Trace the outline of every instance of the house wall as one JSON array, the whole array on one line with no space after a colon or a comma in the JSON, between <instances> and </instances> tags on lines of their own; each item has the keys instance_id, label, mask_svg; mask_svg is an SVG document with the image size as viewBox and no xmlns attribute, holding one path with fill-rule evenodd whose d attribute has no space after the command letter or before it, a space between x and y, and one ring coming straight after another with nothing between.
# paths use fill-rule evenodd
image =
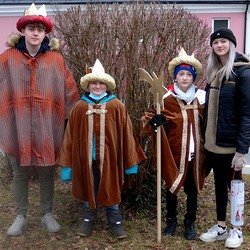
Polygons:
<instances>
[{"instance_id":1,"label":"house wall","mask_svg":"<svg viewBox=\"0 0 250 250\"><path fill-rule=\"evenodd\" d=\"M247 17L247 26L246 35L244 35L245 22L245 18L246 4L229 4L225 5L217 4L183 4L182 7L188 10L192 13L196 15L207 23L210 28L211 26L211 31L213 30L212 23L213 18L230 18L230 27L234 33L237 39L237 51L242 52L246 51L246 54L250 55L250 10L248 10ZM19 18L23 15L23 10L28 8L29 5L26 6L22 5L22 9L17 5L13 6L0 6L0 29L1 33L0 40L0 53L2 53L6 48L5 44L9 35L12 33L17 32L16 27L16 23ZM46 5L48 15L52 17L54 10L54 6ZM70 6L61 5L58 7L62 10L64 10ZM244 38L246 47L244 49ZM170 5L165 5L167 9Z\"/></svg>"},{"instance_id":2,"label":"house wall","mask_svg":"<svg viewBox=\"0 0 250 250\"><path fill-rule=\"evenodd\" d=\"M1 17L0 15L0 33L1 31L0 40L0 53L2 53L6 48L5 44L10 34L19 32L16 29L16 23L19 18L20 17L12 16L7 16Z\"/></svg>"},{"instance_id":3,"label":"house wall","mask_svg":"<svg viewBox=\"0 0 250 250\"><path fill-rule=\"evenodd\" d=\"M250 8L245 4L199 4L193 5L195 4L191 4L187 6L188 5L183 5L184 7L190 10L190 12L196 15L203 20L207 22L208 26L211 27L211 32L212 30L213 18L230 18L230 27L234 33L237 39L237 51L242 52L250 56Z\"/></svg>"},{"instance_id":4,"label":"house wall","mask_svg":"<svg viewBox=\"0 0 250 250\"><path fill-rule=\"evenodd\" d=\"M5 50L7 49L6 44L7 41L9 36L14 33L19 34L19 32L16 28L16 24L18 20L21 16L7 16L1 17L0 15L0 33L1 31L0 40L0 54ZM49 16L51 17L51 20L53 20L53 16Z\"/></svg>"},{"instance_id":5,"label":"house wall","mask_svg":"<svg viewBox=\"0 0 250 250\"><path fill-rule=\"evenodd\" d=\"M205 21L211 29L212 30L213 30L213 26L212 28L213 23L213 19L228 19L229 21L229 27L233 32L237 40L237 51L240 52L244 52L244 13L234 13L230 12L228 13L207 13L209 14L203 13L196 13L197 16L201 19Z\"/></svg>"},{"instance_id":6,"label":"house wall","mask_svg":"<svg viewBox=\"0 0 250 250\"><path fill-rule=\"evenodd\" d=\"M242 4L219 5L213 4L208 5L202 4L184 4L182 8L188 9L192 13L196 15L201 19L205 21L211 29L211 31L213 30L212 23L213 18L230 18L230 27L234 33L237 39L237 51L241 52L245 51L246 54L250 56L250 7L247 12L246 23L246 34L244 35L245 23L245 19L246 5ZM0 53L2 53L6 48L5 44L10 34L17 32L16 27L16 23L19 18L23 15L23 10L28 8L30 6L22 6L22 10L18 5L11 6L0 6L0 33L1 31L0 40ZM247 166L243 170L243 174L250 174L250 152L247 157ZM52 17L54 9L53 6L46 6L48 15ZM60 8L64 11L68 6L61 5ZM245 49L244 46L244 38L245 36Z\"/></svg>"}]
</instances>

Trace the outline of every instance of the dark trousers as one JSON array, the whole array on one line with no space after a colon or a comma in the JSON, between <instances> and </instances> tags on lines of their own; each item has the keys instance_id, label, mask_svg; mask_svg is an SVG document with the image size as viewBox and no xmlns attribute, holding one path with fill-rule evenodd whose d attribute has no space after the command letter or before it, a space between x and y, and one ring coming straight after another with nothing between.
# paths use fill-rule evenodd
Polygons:
<instances>
[{"instance_id":1,"label":"dark trousers","mask_svg":"<svg viewBox=\"0 0 250 250\"><path fill-rule=\"evenodd\" d=\"M234 171L234 170L235 169L231 168L231 163L234 156L234 154L217 154L209 152L208 155L209 165L212 167L214 175L215 191L216 200L216 204L217 220L220 221L225 221L226 219L226 213L228 201L228 193L230 189L230 186ZM242 171L236 171L234 175L234 179L242 179L241 172Z\"/></svg>"},{"instance_id":2,"label":"dark trousers","mask_svg":"<svg viewBox=\"0 0 250 250\"><path fill-rule=\"evenodd\" d=\"M95 160L93 160L92 163L92 169L94 181L94 191L95 197L96 199L99 190L100 178L100 172L97 165ZM114 210L119 210L119 204L115 204L111 206L107 206L107 211ZM89 203L88 201L84 201L83 206L84 211L89 209Z\"/></svg>"},{"instance_id":3,"label":"dark trousers","mask_svg":"<svg viewBox=\"0 0 250 250\"><path fill-rule=\"evenodd\" d=\"M187 195L186 204L186 209L185 220L188 220L189 222L193 222L196 220L197 202L197 191L196 186L194 181L193 166L193 161L189 162L188 168L185 180L183 185L185 194ZM177 195L173 194L168 190L167 190L166 194L167 218L167 219L171 218L175 218L177 215L177 206L178 204L177 199Z\"/></svg>"},{"instance_id":4,"label":"dark trousers","mask_svg":"<svg viewBox=\"0 0 250 250\"><path fill-rule=\"evenodd\" d=\"M100 181L100 170L98 168L95 160L93 160L92 163L92 169L94 181L94 192L96 198L98 193Z\"/></svg>"}]
</instances>

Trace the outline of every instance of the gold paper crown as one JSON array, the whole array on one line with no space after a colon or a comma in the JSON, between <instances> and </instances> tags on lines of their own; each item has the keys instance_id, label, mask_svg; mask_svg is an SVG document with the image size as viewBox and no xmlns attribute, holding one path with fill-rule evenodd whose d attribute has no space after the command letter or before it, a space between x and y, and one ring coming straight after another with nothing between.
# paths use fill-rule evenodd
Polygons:
<instances>
[{"instance_id":1,"label":"gold paper crown","mask_svg":"<svg viewBox=\"0 0 250 250\"><path fill-rule=\"evenodd\" d=\"M116 86L114 78L109 75L110 74L105 73L105 70L103 66L99 60L97 58L93 67L91 67L91 72L85 75L86 76L81 77L80 82L82 89L85 89L83 90L88 91L88 86L89 82L101 81L101 82L105 83L110 91L114 89Z\"/></svg>"},{"instance_id":2,"label":"gold paper crown","mask_svg":"<svg viewBox=\"0 0 250 250\"><path fill-rule=\"evenodd\" d=\"M181 64L188 64L194 67L196 71L197 77L201 74L202 70L202 65L199 60L198 60L194 57L194 53L193 52L191 56L187 55L186 51L182 48L177 57L170 61L168 68L169 73L173 78L174 74L175 67Z\"/></svg>"},{"instance_id":3,"label":"gold paper crown","mask_svg":"<svg viewBox=\"0 0 250 250\"><path fill-rule=\"evenodd\" d=\"M23 16L17 21L16 26L18 31L22 32L26 25L32 23L42 23L46 28L45 32L48 33L52 31L53 24L52 23L49 17L47 17L46 9L44 3L38 10L36 7L34 3L29 7L29 9L25 11L24 16Z\"/></svg>"},{"instance_id":4,"label":"gold paper crown","mask_svg":"<svg viewBox=\"0 0 250 250\"><path fill-rule=\"evenodd\" d=\"M38 10L36 7L34 3L33 2L27 11L26 9L24 16L35 15L40 15L46 17L47 15L46 9L44 3Z\"/></svg>"}]
</instances>

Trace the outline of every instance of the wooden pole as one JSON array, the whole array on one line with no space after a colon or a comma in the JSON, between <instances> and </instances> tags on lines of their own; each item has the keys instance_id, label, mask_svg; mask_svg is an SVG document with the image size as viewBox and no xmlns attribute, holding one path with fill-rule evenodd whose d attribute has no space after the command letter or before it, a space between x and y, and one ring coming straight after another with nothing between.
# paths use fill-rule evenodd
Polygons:
<instances>
[{"instance_id":1,"label":"wooden pole","mask_svg":"<svg viewBox=\"0 0 250 250\"><path fill-rule=\"evenodd\" d=\"M148 90L153 94L154 98L154 104L156 108L156 114L160 114L164 94L168 93L167 92L167 88L163 87L163 71L160 76L161 77L157 77L157 76L153 71L153 76L152 76L146 71L142 68L139 68L139 80L142 81L148 82L151 86L152 87ZM157 129L156 141L157 145L156 144L157 158L157 239L158 243L161 243L161 129L159 126Z\"/></svg>"},{"instance_id":2,"label":"wooden pole","mask_svg":"<svg viewBox=\"0 0 250 250\"><path fill-rule=\"evenodd\" d=\"M161 243L161 128L159 127L157 127L157 242L160 243ZM159 97L159 93L157 93L156 98L157 99L156 102L157 114L160 114L160 108Z\"/></svg>"}]
</instances>

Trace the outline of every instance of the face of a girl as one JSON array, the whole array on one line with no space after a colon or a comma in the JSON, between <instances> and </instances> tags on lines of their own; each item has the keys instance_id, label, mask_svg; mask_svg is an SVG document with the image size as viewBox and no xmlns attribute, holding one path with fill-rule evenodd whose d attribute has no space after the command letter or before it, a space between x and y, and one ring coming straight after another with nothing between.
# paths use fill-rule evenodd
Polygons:
<instances>
[{"instance_id":1,"label":"face of a girl","mask_svg":"<svg viewBox=\"0 0 250 250\"><path fill-rule=\"evenodd\" d=\"M189 71L185 70L180 70L177 74L175 79L177 83L179 88L184 92L186 92L189 87L190 87L193 82L193 76Z\"/></svg>"},{"instance_id":2,"label":"face of a girl","mask_svg":"<svg viewBox=\"0 0 250 250\"><path fill-rule=\"evenodd\" d=\"M212 44L213 49L216 54L220 57L222 57L228 55L229 51L229 40L225 38L218 38L214 40Z\"/></svg>"},{"instance_id":3,"label":"face of a girl","mask_svg":"<svg viewBox=\"0 0 250 250\"><path fill-rule=\"evenodd\" d=\"M103 93L107 91L107 86L106 84L99 81L94 81L96 82L90 82L88 85L88 86L90 93L91 93L97 96L101 96Z\"/></svg>"}]
</instances>

